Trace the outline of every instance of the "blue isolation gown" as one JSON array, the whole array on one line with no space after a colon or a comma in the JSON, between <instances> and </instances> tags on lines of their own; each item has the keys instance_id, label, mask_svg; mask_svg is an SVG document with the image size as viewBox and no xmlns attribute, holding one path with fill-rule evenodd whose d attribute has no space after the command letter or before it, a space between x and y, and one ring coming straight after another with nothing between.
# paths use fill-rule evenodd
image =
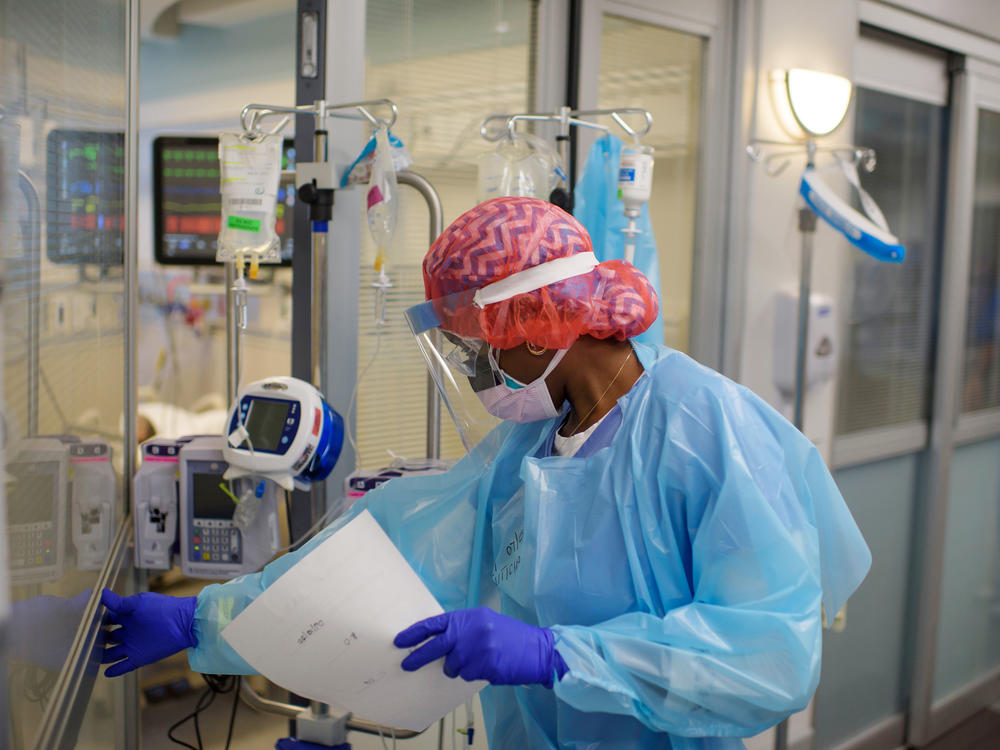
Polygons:
<instances>
[{"instance_id":1,"label":"blue isolation gown","mask_svg":"<svg viewBox=\"0 0 1000 750\"><path fill-rule=\"evenodd\" d=\"M870 552L815 447L755 394L675 351L634 344L645 372L574 458L549 455L558 420L500 425L446 475L396 479L374 490L300 550L277 559L259 573L204 588L198 599L194 626L199 645L188 652L191 668L204 673L250 673L254 671L222 639L221 630L257 595L345 521L367 507L447 611L483 603L522 621L553 628L556 647L570 669L551 690L540 686L489 686L480 694L491 750L570 748L729 749L807 705L820 677L821 603L832 617L860 583L870 566Z\"/></svg>"}]
</instances>

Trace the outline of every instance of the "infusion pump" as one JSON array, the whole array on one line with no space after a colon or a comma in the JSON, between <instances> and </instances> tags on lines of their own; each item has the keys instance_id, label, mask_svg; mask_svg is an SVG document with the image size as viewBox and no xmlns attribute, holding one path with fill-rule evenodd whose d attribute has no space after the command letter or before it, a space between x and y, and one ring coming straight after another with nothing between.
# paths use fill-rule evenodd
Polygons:
<instances>
[{"instance_id":1,"label":"infusion pump","mask_svg":"<svg viewBox=\"0 0 1000 750\"><path fill-rule=\"evenodd\" d=\"M59 437L37 437L23 440L16 447L13 458L7 465L7 528L12 584L20 585L57 580L63 576L66 553L65 546L69 483L69 445Z\"/></svg>"},{"instance_id":2,"label":"infusion pump","mask_svg":"<svg viewBox=\"0 0 1000 750\"><path fill-rule=\"evenodd\" d=\"M229 467L223 456L224 438L220 436L196 438L181 448L179 465L180 539L181 565L184 575L201 578L230 578L257 570L270 560L280 545L277 512L278 486L270 480L251 477L225 479ZM234 518L238 499L245 502L259 490L261 503L251 524L241 528Z\"/></svg>"},{"instance_id":3,"label":"infusion pump","mask_svg":"<svg viewBox=\"0 0 1000 750\"><path fill-rule=\"evenodd\" d=\"M280 545L277 505L280 490L275 483L258 477L224 478L229 467L223 455L224 438L220 436L196 436L176 440L152 439L142 445L143 462L135 477L135 565L140 568L164 570L179 562L183 573L194 578L225 579L255 571L269 561ZM251 519L241 525L236 516L237 502L249 496L260 504Z\"/></svg>"},{"instance_id":4,"label":"infusion pump","mask_svg":"<svg viewBox=\"0 0 1000 750\"><path fill-rule=\"evenodd\" d=\"M7 465L7 527L12 583L22 585L58 580L66 573L67 563L79 570L100 570L106 561L119 517L120 503L117 478L112 465L112 451L107 442L97 439L81 440L68 434L25 438L12 447L12 459Z\"/></svg>"},{"instance_id":5,"label":"infusion pump","mask_svg":"<svg viewBox=\"0 0 1000 750\"><path fill-rule=\"evenodd\" d=\"M120 507L117 476L113 468L111 447L105 442L100 440L87 440L69 445L69 462L71 494L70 510L72 539L76 555L76 569L94 571L102 568L110 551L113 535L118 523L118 511Z\"/></svg>"},{"instance_id":6,"label":"infusion pump","mask_svg":"<svg viewBox=\"0 0 1000 750\"><path fill-rule=\"evenodd\" d=\"M178 501L178 470L180 445L178 441L154 438L141 445L142 463L134 478L134 551L136 568L165 570L171 568L177 545Z\"/></svg>"}]
</instances>

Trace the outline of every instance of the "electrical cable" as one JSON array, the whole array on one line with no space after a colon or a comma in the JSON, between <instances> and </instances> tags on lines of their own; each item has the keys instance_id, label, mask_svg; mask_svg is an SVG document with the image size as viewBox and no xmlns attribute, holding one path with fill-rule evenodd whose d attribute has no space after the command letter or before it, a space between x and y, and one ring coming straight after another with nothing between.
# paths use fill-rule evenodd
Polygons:
<instances>
[{"instance_id":1,"label":"electrical cable","mask_svg":"<svg viewBox=\"0 0 1000 750\"><path fill-rule=\"evenodd\" d=\"M170 741L174 743L193 750L203 750L197 720L195 723L195 728L198 745L192 745L173 736L173 732L178 728L192 719L196 719L197 715L208 707L214 700L215 693L208 687L205 692L200 696L196 704L194 711L185 716L167 729L167 736ZM204 702L207 697L209 700Z\"/></svg>"},{"instance_id":2,"label":"electrical cable","mask_svg":"<svg viewBox=\"0 0 1000 750\"><path fill-rule=\"evenodd\" d=\"M226 746L226 750L230 747L238 702L241 677L230 675L213 675L205 674L204 678L207 686L205 691L198 697L194 710L170 726L167 731L167 736L170 741L191 750L205 750L201 734L199 719L201 713L208 709L213 703L217 695L233 692L234 696L233 706L231 711ZM193 745L174 736L174 731L192 719L197 745Z\"/></svg>"},{"instance_id":3,"label":"electrical cable","mask_svg":"<svg viewBox=\"0 0 1000 750\"><path fill-rule=\"evenodd\" d=\"M358 393L360 384L375 361L379 353L383 331L383 327L379 326L376 330L376 345L375 350L367 364L358 377L355 382L345 420L345 427L350 444L354 452L355 460L355 470L361 469L361 457L354 436L352 426L352 414L355 408Z\"/></svg>"},{"instance_id":4,"label":"electrical cable","mask_svg":"<svg viewBox=\"0 0 1000 750\"><path fill-rule=\"evenodd\" d=\"M235 682L233 700L225 748L225 750L229 750L233 733L235 719L240 695L241 677L237 677Z\"/></svg>"},{"instance_id":5,"label":"electrical cable","mask_svg":"<svg viewBox=\"0 0 1000 750\"><path fill-rule=\"evenodd\" d=\"M298 540L283 548L276 550L274 554L278 554L297 549L309 540L323 525L329 521L331 516L338 510L338 506L333 506L326 511L312 527L302 534ZM288 503L287 492L286 494L286 507L290 514L290 509Z\"/></svg>"}]
</instances>

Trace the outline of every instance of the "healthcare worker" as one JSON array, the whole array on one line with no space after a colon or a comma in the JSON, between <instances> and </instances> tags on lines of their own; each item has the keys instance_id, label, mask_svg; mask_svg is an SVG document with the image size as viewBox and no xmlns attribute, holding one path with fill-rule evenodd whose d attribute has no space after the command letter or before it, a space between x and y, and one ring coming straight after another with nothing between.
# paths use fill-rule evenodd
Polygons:
<instances>
[{"instance_id":1,"label":"healthcare worker","mask_svg":"<svg viewBox=\"0 0 1000 750\"><path fill-rule=\"evenodd\" d=\"M823 611L832 618L867 573L871 556L818 452L798 431L754 394L676 351L629 342L657 316L658 302L645 276L623 261L596 262L586 230L572 217L540 199L497 198L467 211L436 240L423 263L427 301L406 313L459 430L468 438L482 421L469 402L504 420L445 475L396 479L367 494L346 516L369 509L446 611L396 635L404 670L443 668L450 677L491 682L481 695L489 746L494 750L529 748L731 748L807 705L819 679ZM185 648L196 672L245 674L253 671L220 636L223 628L298 559L345 522L341 518L299 551L279 558L259 573L205 588L197 598L178 599L147 593L123 599L105 592L111 621L121 625L105 655L112 676Z\"/></svg>"}]
</instances>

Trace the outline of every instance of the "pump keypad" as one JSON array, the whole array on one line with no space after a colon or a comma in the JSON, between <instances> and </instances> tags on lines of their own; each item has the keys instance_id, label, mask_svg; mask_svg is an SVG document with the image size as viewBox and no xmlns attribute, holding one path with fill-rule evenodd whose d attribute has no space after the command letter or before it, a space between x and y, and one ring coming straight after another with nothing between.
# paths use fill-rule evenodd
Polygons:
<instances>
[{"instance_id":1,"label":"pump keypad","mask_svg":"<svg viewBox=\"0 0 1000 750\"><path fill-rule=\"evenodd\" d=\"M241 543L240 532L231 521L226 521L203 519L194 519L192 544L190 559L194 562L240 563Z\"/></svg>"},{"instance_id":2,"label":"pump keypad","mask_svg":"<svg viewBox=\"0 0 1000 750\"><path fill-rule=\"evenodd\" d=\"M55 561L55 531L51 522L24 524L10 532L9 536L11 564L12 569L28 568L46 565L53 565Z\"/></svg>"}]
</instances>

